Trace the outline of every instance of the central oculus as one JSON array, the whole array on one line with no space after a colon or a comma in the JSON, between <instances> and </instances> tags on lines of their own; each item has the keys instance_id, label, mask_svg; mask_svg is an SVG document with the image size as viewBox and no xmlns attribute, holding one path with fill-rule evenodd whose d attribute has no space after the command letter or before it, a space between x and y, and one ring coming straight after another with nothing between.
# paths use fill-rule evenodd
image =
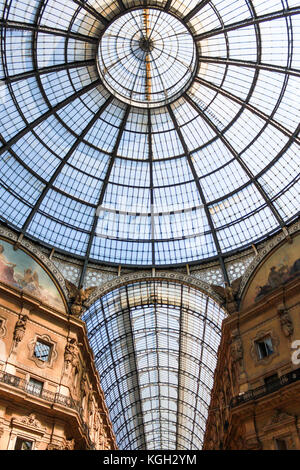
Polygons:
<instances>
[{"instance_id":1,"label":"central oculus","mask_svg":"<svg viewBox=\"0 0 300 470\"><path fill-rule=\"evenodd\" d=\"M193 37L185 25L178 19L169 13L153 8L140 8L126 13L114 20L107 28L101 38L98 49L98 70L104 84L112 94L124 102L140 107L156 107L161 106L172 101L185 92L190 85L196 72L197 64L197 50Z\"/></svg>"}]
</instances>

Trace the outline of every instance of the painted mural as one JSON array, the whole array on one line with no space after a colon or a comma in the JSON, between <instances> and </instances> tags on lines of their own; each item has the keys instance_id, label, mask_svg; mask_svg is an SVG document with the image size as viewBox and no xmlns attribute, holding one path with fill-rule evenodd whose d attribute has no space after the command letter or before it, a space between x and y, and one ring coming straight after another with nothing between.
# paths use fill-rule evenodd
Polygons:
<instances>
[{"instance_id":1,"label":"painted mural","mask_svg":"<svg viewBox=\"0 0 300 470\"><path fill-rule=\"evenodd\" d=\"M242 303L242 307L244 308L258 301L278 287L288 282L296 277L300 276L300 236L298 236L293 239L293 243L291 244L286 243L271 255L259 269L250 283L248 290Z\"/></svg>"},{"instance_id":2,"label":"painted mural","mask_svg":"<svg viewBox=\"0 0 300 470\"><path fill-rule=\"evenodd\" d=\"M61 311L65 311L63 300L56 286L44 269L32 258L26 253L19 248L19 249L15 251L10 243L0 239L0 281L30 294L39 299L44 303Z\"/></svg>"}]
</instances>

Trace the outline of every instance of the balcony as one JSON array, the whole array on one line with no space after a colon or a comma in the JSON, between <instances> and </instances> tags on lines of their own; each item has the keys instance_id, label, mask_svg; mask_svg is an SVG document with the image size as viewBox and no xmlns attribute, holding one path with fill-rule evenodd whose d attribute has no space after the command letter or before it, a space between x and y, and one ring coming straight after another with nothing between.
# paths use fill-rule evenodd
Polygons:
<instances>
[{"instance_id":1,"label":"balcony","mask_svg":"<svg viewBox=\"0 0 300 470\"><path fill-rule=\"evenodd\" d=\"M232 408L256 399L260 398L276 391L299 380L300 380L300 368L283 375L270 383L248 391L239 396L233 397L231 401L230 406Z\"/></svg>"},{"instance_id":2,"label":"balcony","mask_svg":"<svg viewBox=\"0 0 300 470\"><path fill-rule=\"evenodd\" d=\"M0 371L0 382L4 383L11 386L23 391L31 395L41 398L46 401L53 403L59 404L71 409L77 411L80 421L82 427L86 436L90 449L94 449L95 447L94 443L91 440L89 433L89 429L83 418L83 410L79 402L72 399L72 397L68 397L63 395L42 389L34 386L29 382L16 376L10 374L6 372Z\"/></svg>"},{"instance_id":3,"label":"balcony","mask_svg":"<svg viewBox=\"0 0 300 470\"><path fill-rule=\"evenodd\" d=\"M72 397L68 397L63 395L35 387L34 387L27 381L16 376L10 374L6 372L0 371L0 382L4 383L8 385L12 386L29 394L35 396L52 403L56 403L75 410L81 413L79 402L73 400Z\"/></svg>"}]
</instances>

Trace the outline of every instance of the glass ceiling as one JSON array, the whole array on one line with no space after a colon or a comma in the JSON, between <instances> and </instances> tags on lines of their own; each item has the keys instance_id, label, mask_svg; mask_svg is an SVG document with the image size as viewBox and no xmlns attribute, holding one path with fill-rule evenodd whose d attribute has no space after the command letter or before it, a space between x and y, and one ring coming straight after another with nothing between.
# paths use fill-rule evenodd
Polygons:
<instances>
[{"instance_id":1,"label":"glass ceiling","mask_svg":"<svg viewBox=\"0 0 300 470\"><path fill-rule=\"evenodd\" d=\"M299 0L204 0L200 1L66 0L0 0L1 31L0 99L1 218L21 233L59 251L87 260L125 265L165 266L218 258L224 270L224 256L260 240L291 222L299 214L299 137L300 13Z\"/></svg>"},{"instance_id":2,"label":"glass ceiling","mask_svg":"<svg viewBox=\"0 0 300 470\"><path fill-rule=\"evenodd\" d=\"M204 435L213 380L221 334L221 325L226 313L213 300L194 288L166 281L151 280L127 285L110 292L95 302L83 316L87 325L89 341L94 352L95 361L100 375L101 385L104 391L119 449L124 450L194 450L201 449Z\"/></svg>"}]
</instances>

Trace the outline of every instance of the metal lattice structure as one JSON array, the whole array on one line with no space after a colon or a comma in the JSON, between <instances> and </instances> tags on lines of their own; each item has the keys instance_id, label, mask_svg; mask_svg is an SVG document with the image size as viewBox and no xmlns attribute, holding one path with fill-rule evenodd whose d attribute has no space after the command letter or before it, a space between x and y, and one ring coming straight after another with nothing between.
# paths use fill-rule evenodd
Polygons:
<instances>
[{"instance_id":1,"label":"metal lattice structure","mask_svg":"<svg viewBox=\"0 0 300 470\"><path fill-rule=\"evenodd\" d=\"M57 262L78 286L117 277L117 269L182 268L185 264L194 265L193 276L219 284L233 280L252 260L232 266L231 260L237 253L283 230L299 216L299 144L300 8L298 0L117 0L0 0L1 53L0 70L0 157L1 161L0 218L23 238L37 241L52 253L78 262L70 265ZM167 281L149 280L120 287L98 299L84 315L120 446L124 448L201 448L223 312L214 301L191 287ZM196 373L189 373L192 361L199 366ZM111 266L112 272L100 271L103 265ZM162 357L169 361L167 366L159 367ZM208 266L207 270L196 270L201 263ZM205 328L212 331L211 336L203 337ZM138 344L144 341L145 346L141 353Z\"/></svg>"},{"instance_id":2,"label":"metal lattice structure","mask_svg":"<svg viewBox=\"0 0 300 470\"><path fill-rule=\"evenodd\" d=\"M1 218L21 233L57 250L85 260L81 283L89 261L134 266L171 266L219 258L224 279L228 280L224 257L281 229L298 215L299 173L298 162L299 132L299 61L298 32L300 8L296 1L278 0L253 1L249 0L175 1L107 1L9 0L1 2L1 142L0 152L2 167Z\"/></svg>"},{"instance_id":3,"label":"metal lattice structure","mask_svg":"<svg viewBox=\"0 0 300 470\"><path fill-rule=\"evenodd\" d=\"M119 448L124 450L135 449L161 449L176 450L201 449L217 357L217 352L221 336L221 326L225 313L214 300L202 292L191 287L173 282L153 279L129 284L114 290L96 300L83 316L87 325L89 341L94 351L96 364L98 369Z\"/></svg>"}]
</instances>

